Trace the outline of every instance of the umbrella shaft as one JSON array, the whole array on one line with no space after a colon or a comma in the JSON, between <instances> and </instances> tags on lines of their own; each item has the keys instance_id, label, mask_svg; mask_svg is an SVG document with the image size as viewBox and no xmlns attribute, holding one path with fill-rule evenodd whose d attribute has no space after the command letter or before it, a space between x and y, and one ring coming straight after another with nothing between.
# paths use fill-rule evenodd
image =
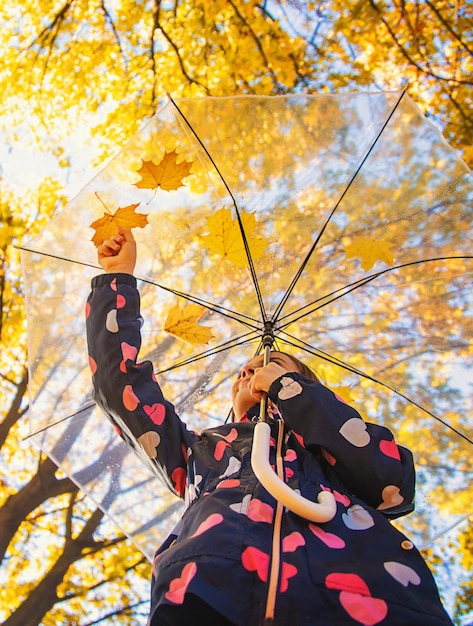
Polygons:
<instances>
[{"instance_id":1,"label":"umbrella shaft","mask_svg":"<svg viewBox=\"0 0 473 626\"><path fill-rule=\"evenodd\" d=\"M265 392L260 402L260 422L266 422L267 395ZM263 362L263 366L265 366L270 362L270 358L271 346L269 345L265 345L263 354L264 358Z\"/></svg>"}]
</instances>

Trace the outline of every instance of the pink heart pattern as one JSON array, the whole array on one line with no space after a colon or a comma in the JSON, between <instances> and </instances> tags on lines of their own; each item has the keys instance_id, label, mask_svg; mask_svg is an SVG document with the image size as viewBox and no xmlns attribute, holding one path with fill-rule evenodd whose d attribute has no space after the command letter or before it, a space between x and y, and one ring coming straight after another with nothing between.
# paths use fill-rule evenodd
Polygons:
<instances>
[{"instance_id":1,"label":"pink heart pattern","mask_svg":"<svg viewBox=\"0 0 473 626\"><path fill-rule=\"evenodd\" d=\"M326 531L314 524L309 524L309 528L313 534L319 538L327 547L334 549L343 549L346 545L344 540L336 535L332 533Z\"/></svg>"},{"instance_id":2,"label":"pink heart pattern","mask_svg":"<svg viewBox=\"0 0 473 626\"><path fill-rule=\"evenodd\" d=\"M259 522L264 522L271 523L273 518L274 510L269 504L264 503L256 498L252 498L249 504L247 515L252 521Z\"/></svg>"},{"instance_id":3,"label":"pink heart pattern","mask_svg":"<svg viewBox=\"0 0 473 626\"><path fill-rule=\"evenodd\" d=\"M224 452L226 447L231 447L230 444L225 441L218 441L215 447L214 454L215 459L219 461L223 458Z\"/></svg>"},{"instance_id":4,"label":"pink heart pattern","mask_svg":"<svg viewBox=\"0 0 473 626\"><path fill-rule=\"evenodd\" d=\"M281 573L280 592L283 593L288 590L288 583L289 579L297 575L298 571L294 565L287 563L283 562L282 564Z\"/></svg>"},{"instance_id":5,"label":"pink heart pattern","mask_svg":"<svg viewBox=\"0 0 473 626\"><path fill-rule=\"evenodd\" d=\"M131 345L126 342L122 342L121 345L121 349L124 362L125 361L130 360L134 361L136 359L138 351L136 347Z\"/></svg>"},{"instance_id":6,"label":"pink heart pattern","mask_svg":"<svg viewBox=\"0 0 473 626\"><path fill-rule=\"evenodd\" d=\"M364 626L373 626L384 620L388 612L387 604L384 600L350 592L342 591L340 594L340 602L345 610L350 616L350 617Z\"/></svg>"},{"instance_id":7,"label":"pink heart pattern","mask_svg":"<svg viewBox=\"0 0 473 626\"><path fill-rule=\"evenodd\" d=\"M195 562L189 562L184 567L181 573L180 577L173 579L170 584L169 591L165 593L165 597L170 603L181 605L184 601L184 597L190 582L195 576L197 572L197 566Z\"/></svg>"},{"instance_id":8,"label":"pink heart pattern","mask_svg":"<svg viewBox=\"0 0 473 626\"><path fill-rule=\"evenodd\" d=\"M267 582L268 578L269 564L269 556L257 548L256 547L248 546L243 552L241 556L242 563L244 568L251 572L256 572L259 579L263 582Z\"/></svg>"},{"instance_id":9,"label":"pink heart pattern","mask_svg":"<svg viewBox=\"0 0 473 626\"><path fill-rule=\"evenodd\" d=\"M238 437L238 431L234 428L232 428L229 434L225 436L218 433L214 433L214 435L221 438L221 441L217 442L214 453L215 460L221 460L224 454L225 448L230 447L232 442Z\"/></svg>"},{"instance_id":10,"label":"pink heart pattern","mask_svg":"<svg viewBox=\"0 0 473 626\"><path fill-rule=\"evenodd\" d=\"M224 518L221 514L212 514L201 523L198 528L189 538L193 538L198 536L204 533L210 529L218 525L223 522Z\"/></svg>"},{"instance_id":11,"label":"pink heart pattern","mask_svg":"<svg viewBox=\"0 0 473 626\"><path fill-rule=\"evenodd\" d=\"M176 467L170 476L174 484L176 492L181 498L184 495L186 482L186 478L187 474L185 469L181 467Z\"/></svg>"},{"instance_id":12,"label":"pink heart pattern","mask_svg":"<svg viewBox=\"0 0 473 626\"><path fill-rule=\"evenodd\" d=\"M91 371L92 375L93 375L96 373L97 369L97 364L94 359L90 356L89 357L89 367Z\"/></svg>"},{"instance_id":13,"label":"pink heart pattern","mask_svg":"<svg viewBox=\"0 0 473 626\"><path fill-rule=\"evenodd\" d=\"M248 571L257 573L259 579L263 582L267 582L268 578L270 560L269 556L257 548L252 546L246 548L242 554L242 564ZM298 571L296 567L292 564L283 562L281 568L280 593L287 591L289 579L297 575Z\"/></svg>"},{"instance_id":14,"label":"pink heart pattern","mask_svg":"<svg viewBox=\"0 0 473 626\"><path fill-rule=\"evenodd\" d=\"M400 461L400 453L397 445L394 439L390 441L386 440L381 440L379 444L380 449L382 453L389 457L393 458Z\"/></svg>"},{"instance_id":15,"label":"pink heart pattern","mask_svg":"<svg viewBox=\"0 0 473 626\"><path fill-rule=\"evenodd\" d=\"M287 462L292 462L296 460L297 460L297 455L295 451L295 450L288 448L285 455L284 460Z\"/></svg>"},{"instance_id":16,"label":"pink heart pattern","mask_svg":"<svg viewBox=\"0 0 473 626\"><path fill-rule=\"evenodd\" d=\"M145 412L150 418L153 423L159 426L162 425L165 418L165 413L166 413L164 404L159 403L151 405L144 405L143 408Z\"/></svg>"},{"instance_id":17,"label":"pink heart pattern","mask_svg":"<svg viewBox=\"0 0 473 626\"><path fill-rule=\"evenodd\" d=\"M283 538L282 545L282 552L296 552L297 548L305 545L305 541L301 533L295 531Z\"/></svg>"},{"instance_id":18,"label":"pink heart pattern","mask_svg":"<svg viewBox=\"0 0 473 626\"><path fill-rule=\"evenodd\" d=\"M388 610L387 604L384 600L372 597L369 589L365 582L360 576L350 573L340 573L336 572L328 575L325 580L327 588L341 591L339 598L341 604L350 617L364 626L373 626L379 623L386 617Z\"/></svg>"},{"instance_id":19,"label":"pink heart pattern","mask_svg":"<svg viewBox=\"0 0 473 626\"><path fill-rule=\"evenodd\" d=\"M124 296L120 294L117 294L116 304L117 308L117 309L124 308L126 305L126 300Z\"/></svg>"},{"instance_id":20,"label":"pink heart pattern","mask_svg":"<svg viewBox=\"0 0 473 626\"><path fill-rule=\"evenodd\" d=\"M228 479L221 481L217 486L217 488L227 488L229 489L237 487L241 484L239 479Z\"/></svg>"}]
</instances>

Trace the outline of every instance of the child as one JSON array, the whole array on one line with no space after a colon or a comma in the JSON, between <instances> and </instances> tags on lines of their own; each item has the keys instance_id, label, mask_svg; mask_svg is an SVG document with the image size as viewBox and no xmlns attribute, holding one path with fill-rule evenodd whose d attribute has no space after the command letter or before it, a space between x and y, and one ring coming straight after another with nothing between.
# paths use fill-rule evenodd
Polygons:
<instances>
[{"instance_id":1,"label":"child","mask_svg":"<svg viewBox=\"0 0 473 626\"><path fill-rule=\"evenodd\" d=\"M137 251L131 232L121 232L98 248L99 261L106 273L93 279L88 305L87 333L96 400L113 423L126 425L121 434L129 444L145 451L156 472L180 498L186 496L187 508L177 527L159 549L153 563L150 626L190 624L254 626L262 624L287 625L383 625L436 626L452 624L441 604L433 577L414 545L390 524L389 519L412 512L415 477L411 452L397 445L388 429L364 422L356 410L342 402L297 360L285 353L271 352L271 362L265 367L259 355L246 364L232 388L234 422L196 433L187 429L164 396L154 377L152 364L135 362L141 345L139 296L133 274ZM321 491L332 491L337 503L335 518L325 523L312 523L285 509L263 488L254 475L250 462L253 432L262 394L267 392L272 413L270 461L289 486L314 502Z\"/></svg>"}]
</instances>

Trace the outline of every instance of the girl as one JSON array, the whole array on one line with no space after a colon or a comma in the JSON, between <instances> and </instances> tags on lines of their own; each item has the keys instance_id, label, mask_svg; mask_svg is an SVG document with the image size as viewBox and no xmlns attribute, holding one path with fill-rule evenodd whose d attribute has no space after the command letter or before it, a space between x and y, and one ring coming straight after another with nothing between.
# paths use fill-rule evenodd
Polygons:
<instances>
[{"instance_id":1,"label":"girl","mask_svg":"<svg viewBox=\"0 0 473 626\"><path fill-rule=\"evenodd\" d=\"M413 510L415 476L411 452L397 445L389 429L364 422L356 410L345 404L319 382L306 366L288 354L271 352L271 362L264 367L261 355L254 358L244 367L232 388L234 422L197 433L188 431L160 390L150 362L136 363L141 343L139 297L133 275L137 251L131 232L122 232L98 247L98 259L106 273L94 278L88 304L87 334L96 400L113 423L127 425L120 430L124 439L140 453L145 452L156 472L179 497L185 497L188 506L177 527L157 551L153 566L149 626L191 624L253 626L265 624L284 625L383 625L436 626L452 624L441 604L433 577L414 545L388 521ZM267 392L272 415L270 460L291 487L315 502L321 491L331 491L338 505L335 517L327 523L312 523L283 508L257 481L250 462L253 433L262 394Z\"/></svg>"}]
</instances>

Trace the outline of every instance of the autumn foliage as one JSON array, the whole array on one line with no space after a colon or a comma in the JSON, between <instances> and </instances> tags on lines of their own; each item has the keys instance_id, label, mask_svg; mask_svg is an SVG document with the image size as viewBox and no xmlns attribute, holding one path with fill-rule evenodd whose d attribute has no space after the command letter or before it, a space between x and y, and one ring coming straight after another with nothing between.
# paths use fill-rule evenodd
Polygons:
<instances>
[{"instance_id":1,"label":"autumn foliage","mask_svg":"<svg viewBox=\"0 0 473 626\"><path fill-rule=\"evenodd\" d=\"M0 119L1 131L0 262L1 339L0 504L0 619L7 626L54 626L58 624L146 624L149 565L140 554L62 472L28 442L25 308L18 246L35 234L71 199L153 114L166 92L179 96L254 94L275 95L292 92L337 92L345 90L396 89L406 79L412 97L471 165L473 161L473 115L471 93L473 64L471 6L463 0L451 4L442 0L367 2L333 0L321 3L276 0L260 3L243 0L213 0L170 2L78 0L53 3L46 0L4 0L0 7L2 53ZM467 522L454 536L429 549L429 562L439 574L442 589L455 595L451 602L457 619L473 610L471 577L449 572L450 563L463 565L465 571L472 571L473 528ZM246 273L246 256L232 218L223 212L212 216L200 233L202 244L225 263ZM168 181L167 166L160 169L143 153L129 182L140 193L140 177L149 195L163 192ZM438 293L438 306L425 311L425 330L433 324L453 328L462 316L457 309L442 306L442 292ZM373 249L374 256L357 255L354 239L342 243L353 264L390 263L398 249ZM257 217L250 212L243 214L255 258L272 239L271 233L259 234ZM203 329L209 324L197 311L169 307L168 334L182 316ZM169 165L180 165L178 180L188 186L194 167L167 146ZM378 315L365 320L378 333L394 315L388 303L380 301ZM435 372L433 391L448 415L449 400L441 370ZM112 228L123 215L112 197L103 199L109 208L101 218ZM433 446L428 429L413 430L406 434ZM55 308L44 309L44 327L54 328ZM70 248L93 247L87 236L85 242L75 240ZM165 263L173 251L164 249L158 261ZM472 502L456 502L462 514ZM419 276L419 289L429 290L423 276ZM38 285L39 295L48 291L49 283ZM380 398L373 398L371 410L378 411ZM339 393L350 402L350 387ZM183 215L178 227L191 228ZM145 215L147 198L142 201L140 209ZM135 200L122 204L129 211ZM281 155L274 151L275 168ZM65 225L73 233L76 222ZM62 277L67 283L67 263ZM31 336L30 351L37 340ZM466 479L460 468L456 476ZM260 128L262 138L269 129Z\"/></svg>"}]
</instances>

